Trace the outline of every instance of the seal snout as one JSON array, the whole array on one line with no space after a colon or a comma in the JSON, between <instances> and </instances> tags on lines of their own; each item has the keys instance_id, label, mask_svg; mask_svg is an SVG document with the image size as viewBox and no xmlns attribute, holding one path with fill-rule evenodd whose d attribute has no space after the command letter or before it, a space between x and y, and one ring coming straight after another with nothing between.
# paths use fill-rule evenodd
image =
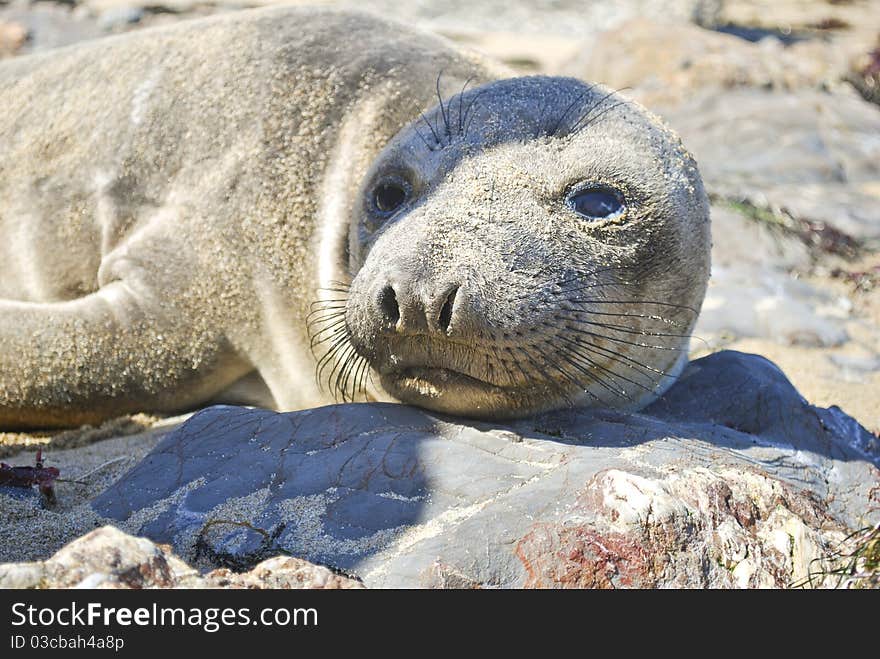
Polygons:
<instances>
[{"instance_id":1,"label":"seal snout","mask_svg":"<svg viewBox=\"0 0 880 659\"><path fill-rule=\"evenodd\" d=\"M405 280L390 282L381 287L375 298L374 311L383 326L398 334L436 334L449 335L457 324L464 310L460 302L463 296L459 296L462 286L457 282L450 282L432 287L416 286Z\"/></svg>"}]
</instances>

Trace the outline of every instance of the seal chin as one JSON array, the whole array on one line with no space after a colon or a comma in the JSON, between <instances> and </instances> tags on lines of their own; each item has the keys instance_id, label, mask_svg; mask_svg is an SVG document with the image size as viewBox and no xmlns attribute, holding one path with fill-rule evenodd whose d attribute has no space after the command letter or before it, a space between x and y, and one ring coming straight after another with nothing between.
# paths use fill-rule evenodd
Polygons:
<instances>
[{"instance_id":1,"label":"seal chin","mask_svg":"<svg viewBox=\"0 0 880 659\"><path fill-rule=\"evenodd\" d=\"M402 402L443 413L479 418L517 417L529 412L530 406L516 390L502 387L447 368L419 366L411 366L399 370L387 371L380 376L384 390Z\"/></svg>"}]
</instances>

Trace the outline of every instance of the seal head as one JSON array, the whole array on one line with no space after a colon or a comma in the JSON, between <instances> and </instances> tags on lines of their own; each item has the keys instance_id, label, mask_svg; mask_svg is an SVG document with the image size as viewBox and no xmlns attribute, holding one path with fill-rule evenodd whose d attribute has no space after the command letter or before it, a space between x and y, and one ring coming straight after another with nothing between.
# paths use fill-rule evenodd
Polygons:
<instances>
[{"instance_id":1,"label":"seal head","mask_svg":"<svg viewBox=\"0 0 880 659\"><path fill-rule=\"evenodd\" d=\"M710 258L709 206L696 165L675 134L647 111L610 90L573 79L541 76L501 80L453 96L403 129L378 156L366 178L349 236L348 266L353 278L336 292L345 294L319 306L320 325L313 329L313 344L327 348L318 368L333 363L331 383L344 396L362 387L370 374L390 397L432 410L480 418L514 418L572 405L640 408L655 398L672 383L686 361L688 340L706 290Z\"/></svg>"}]
</instances>

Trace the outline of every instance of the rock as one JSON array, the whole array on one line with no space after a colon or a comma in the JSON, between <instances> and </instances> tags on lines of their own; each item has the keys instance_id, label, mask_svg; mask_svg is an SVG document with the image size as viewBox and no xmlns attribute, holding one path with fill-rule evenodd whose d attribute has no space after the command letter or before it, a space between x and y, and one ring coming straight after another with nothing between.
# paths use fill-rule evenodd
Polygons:
<instances>
[{"instance_id":1,"label":"rock","mask_svg":"<svg viewBox=\"0 0 880 659\"><path fill-rule=\"evenodd\" d=\"M880 16L870 1L854 0L775 0L771 3L764 0L737 0L725 2L718 13L718 22L724 24L769 29L791 34L799 32L820 31L835 26L845 29L864 29L880 25Z\"/></svg>"},{"instance_id":2,"label":"rock","mask_svg":"<svg viewBox=\"0 0 880 659\"><path fill-rule=\"evenodd\" d=\"M98 26L105 31L112 31L122 29L126 27L140 22L144 15L144 9L140 7L123 5L122 6L111 8L106 10L101 13L98 19Z\"/></svg>"},{"instance_id":3,"label":"rock","mask_svg":"<svg viewBox=\"0 0 880 659\"><path fill-rule=\"evenodd\" d=\"M0 569L0 587L29 588L111 587L128 588L169 587L176 583L198 578L198 574L170 552L168 548L158 546L146 539L129 536L112 527L108 526L96 530L70 543L44 562L3 565Z\"/></svg>"},{"instance_id":4,"label":"rock","mask_svg":"<svg viewBox=\"0 0 880 659\"><path fill-rule=\"evenodd\" d=\"M572 410L505 425L458 421L395 404L339 405L291 413L219 406L204 410L168 436L142 462L92 502L93 510L131 531L170 545L188 562L201 568L251 565L283 552L359 575L368 587L626 587L783 586L807 576L854 529L880 516L868 499L880 483L878 439L837 408L822 409L809 406L772 363L753 355L723 351L693 362L666 395L638 414L607 410Z\"/></svg>"},{"instance_id":5,"label":"rock","mask_svg":"<svg viewBox=\"0 0 880 659\"><path fill-rule=\"evenodd\" d=\"M578 54L562 66L563 73L584 79L597 81L616 89L631 89L635 98L650 107L660 110L678 105L700 90L744 87L783 90L840 85L849 65L849 57L860 49L856 44L834 44L818 40L802 41L786 46L781 40L771 37L753 43L732 35L684 23L668 24L639 18L598 36L595 40L586 43Z\"/></svg>"},{"instance_id":6,"label":"rock","mask_svg":"<svg viewBox=\"0 0 880 659\"><path fill-rule=\"evenodd\" d=\"M46 561L0 565L0 588L116 588L127 589L160 588L363 588L359 582L336 574L325 568L292 557L277 557L261 563L248 572L239 574L223 569L201 575L173 554L168 546L155 544L147 539L130 536L111 526L105 526L71 542Z\"/></svg>"},{"instance_id":7,"label":"rock","mask_svg":"<svg viewBox=\"0 0 880 659\"><path fill-rule=\"evenodd\" d=\"M878 38L875 47L871 50L854 57L848 79L859 91L866 100L876 104L880 104L880 38Z\"/></svg>"},{"instance_id":8,"label":"rock","mask_svg":"<svg viewBox=\"0 0 880 659\"><path fill-rule=\"evenodd\" d=\"M17 54L27 40L28 36L28 31L24 26L17 22L7 22L0 19L0 58L8 57Z\"/></svg>"},{"instance_id":9,"label":"rock","mask_svg":"<svg viewBox=\"0 0 880 659\"><path fill-rule=\"evenodd\" d=\"M712 275L694 336L714 344L740 337L767 338L784 345L824 347L840 345L849 339L846 327L851 305L847 299L827 292L789 275L792 270L805 270L811 266L811 251L800 239L723 204L715 204L712 209ZM702 348L700 341L692 341L692 348Z\"/></svg>"},{"instance_id":10,"label":"rock","mask_svg":"<svg viewBox=\"0 0 880 659\"><path fill-rule=\"evenodd\" d=\"M695 21L705 24L715 22L721 8L722 0L617 0L612 3L601 0L532 0L528 2L510 2L506 0L484 0L477 3L470 0L434 0L430 2L405 2L401 0L325 0L322 4L340 8L363 10L411 24L415 24L442 32L449 30L457 34L463 28L488 32L540 33L583 37L614 26L636 16L646 16L669 21ZM191 12L205 6L217 9L234 9L281 4L291 4L291 0L164 0L157 5L168 11L179 13ZM122 5L136 7L152 8L157 6L156 0L81 0L83 5L97 13ZM315 4L313 0L294 0L294 4Z\"/></svg>"},{"instance_id":11,"label":"rock","mask_svg":"<svg viewBox=\"0 0 880 659\"><path fill-rule=\"evenodd\" d=\"M325 567L313 564L301 559L285 556L279 556L261 562L248 572L236 573L224 568L209 572L204 578L204 587L260 589L364 589L363 584L356 580L333 572Z\"/></svg>"},{"instance_id":12,"label":"rock","mask_svg":"<svg viewBox=\"0 0 880 659\"><path fill-rule=\"evenodd\" d=\"M28 35L27 43L19 49L21 53L31 53L64 46L83 40L101 36L103 32L89 15L83 16L69 6L54 2L39 2L32 5L13 5L0 13L0 21L11 21L23 27Z\"/></svg>"},{"instance_id":13,"label":"rock","mask_svg":"<svg viewBox=\"0 0 880 659\"><path fill-rule=\"evenodd\" d=\"M583 35L570 35L512 32L490 32L478 30L447 27L441 31L442 35L470 49L476 50L510 67L518 75L527 75L558 71L582 50L584 40Z\"/></svg>"},{"instance_id":14,"label":"rock","mask_svg":"<svg viewBox=\"0 0 880 659\"><path fill-rule=\"evenodd\" d=\"M831 226L870 245L880 245L880 227L875 210L880 202L880 112L853 92L828 93L804 89L782 94L754 89L736 89L719 93L707 92L665 113L664 117L679 133L699 162L701 173L712 195L731 200L746 200L758 208L780 211L785 215Z\"/></svg>"}]
</instances>

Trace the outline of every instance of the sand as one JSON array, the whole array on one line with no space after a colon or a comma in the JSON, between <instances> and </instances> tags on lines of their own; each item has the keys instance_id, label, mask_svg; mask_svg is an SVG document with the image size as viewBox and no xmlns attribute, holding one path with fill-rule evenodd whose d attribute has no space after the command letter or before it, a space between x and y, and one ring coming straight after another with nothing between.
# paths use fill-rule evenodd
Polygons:
<instances>
[{"instance_id":1,"label":"sand","mask_svg":"<svg viewBox=\"0 0 880 659\"><path fill-rule=\"evenodd\" d=\"M62 479L81 480L85 483L56 482L57 504L49 509L41 507L35 490L21 492L25 498L19 499L0 494L0 557L0 562L18 562L42 559L48 557L68 542L98 526L111 522L101 518L92 511L87 502L134 466L169 432L180 424L188 415L164 419L137 415L110 421L97 428L88 427L49 435L3 434L0 447L7 451L17 450L17 455L4 461L16 465L32 465L37 445L43 448L45 465L59 467ZM123 434L108 439L108 433Z\"/></svg>"}]
</instances>

